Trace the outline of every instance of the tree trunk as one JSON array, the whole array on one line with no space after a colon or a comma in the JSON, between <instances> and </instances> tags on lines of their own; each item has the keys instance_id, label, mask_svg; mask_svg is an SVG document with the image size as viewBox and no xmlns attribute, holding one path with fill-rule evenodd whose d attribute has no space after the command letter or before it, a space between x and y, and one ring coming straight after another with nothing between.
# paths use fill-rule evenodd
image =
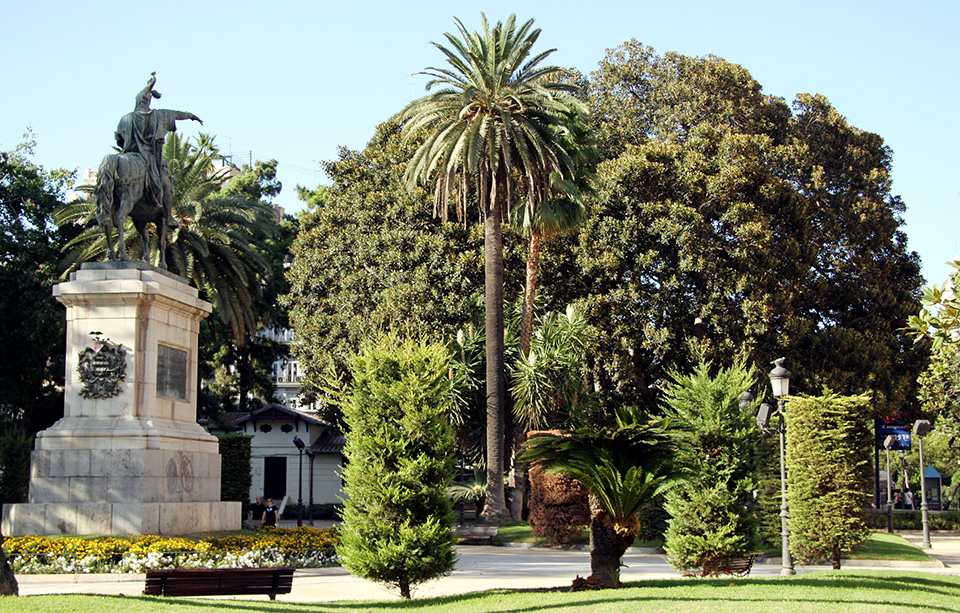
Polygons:
<instances>
[{"instance_id":1,"label":"tree trunk","mask_svg":"<svg viewBox=\"0 0 960 613\"><path fill-rule=\"evenodd\" d=\"M0 534L0 596L19 596L18 583L13 572L8 563L2 547L3 538Z\"/></svg>"},{"instance_id":2,"label":"tree trunk","mask_svg":"<svg viewBox=\"0 0 960 613\"><path fill-rule=\"evenodd\" d=\"M398 584L400 591L401 597L408 600L412 598L411 591L411 583L407 580L400 580Z\"/></svg>"},{"instance_id":3,"label":"tree trunk","mask_svg":"<svg viewBox=\"0 0 960 613\"><path fill-rule=\"evenodd\" d=\"M520 345L520 351L525 358L529 355L531 342L541 249L541 233L535 226L531 226L528 247L524 301L521 320ZM511 484L513 488L513 495L510 502L510 514L512 519L522 519L523 497L527 482L527 465L518 461L522 443L526 438L526 430L518 420L514 425L515 429L513 436L511 470Z\"/></svg>"},{"instance_id":4,"label":"tree trunk","mask_svg":"<svg viewBox=\"0 0 960 613\"><path fill-rule=\"evenodd\" d=\"M620 588L620 568L622 558L632 539L632 534L629 539L614 530L607 514L600 506L595 497L590 495L591 514L590 551L591 571L592 575L599 580L604 587L613 588Z\"/></svg>"},{"instance_id":5,"label":"tree trunk","mask_svg":"<svg viewBox=\"0 0 960 613\"><path fill-rule=\"evenodd\" d=\"M838 546L834 546L832 554L832 568L835 570L841 570L841 552Z\"/></svg>"},{"instance_id":6,"label":"tree trunk","mask_svg":"<svg viewBox=\"0 0 960 613\"><path fill-rule=\"evenodd\" d=\"M521 321L520 350L524 358L529 355L533 325L535 300L537 289L540 257L542 248L541 233L533 224L530 229L526 267L526 274L524 302Z\"/></svg>"},{"instance_id":7,"label":"tree trunk","mask_svg":"<svg viewBox=\"0 0 960 613\"><path fill-rule=\"evenodd\" d=\"M510 480L511 492L509 510L511 519L523 519L523 502L527 484L528 464L519 461L519 456L522 450L522 443L526 439L527 433L519 421L515 421L511 447L512 451Z\"/></svg>"},{"instance_id":8,"label":"tree trunk","mask_svg":"<svg viewBox=\"0 0 960 613\"><path fill-rule=\"evenodd\" d=\"M503 246L497 190L489 188L487 174L481 170L481 202L485 203L484 251L485 255L485 332L487 405L486 410L487 482L487 496L482 518L487 522L498 523L508 519L503 480L504 444L504 418L503 409L505 373L504 364L504 338L503 287L504 277Z\"/></svg>"}]
</instances>

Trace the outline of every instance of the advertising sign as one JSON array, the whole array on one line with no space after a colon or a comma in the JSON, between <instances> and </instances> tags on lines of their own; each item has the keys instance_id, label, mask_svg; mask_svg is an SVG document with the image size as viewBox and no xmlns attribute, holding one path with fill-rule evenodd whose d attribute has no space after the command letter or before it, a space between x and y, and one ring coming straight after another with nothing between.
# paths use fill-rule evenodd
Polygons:
<instances>
[{"instance_id":1,"label":"advertising sign","mask_svg":"<svg viewBox=\"0 0 960 613\"><path fill-rule=\"evenodd\" d=\"M906 428L902 422L892 420L878 419L875 422L875 443L876 449L880 450L885 449L884 445L884 441L888 435L894 436L894 443L890 450L907 450L911 449L911 434L910 430Z\"/></svg>"}]
</instances>

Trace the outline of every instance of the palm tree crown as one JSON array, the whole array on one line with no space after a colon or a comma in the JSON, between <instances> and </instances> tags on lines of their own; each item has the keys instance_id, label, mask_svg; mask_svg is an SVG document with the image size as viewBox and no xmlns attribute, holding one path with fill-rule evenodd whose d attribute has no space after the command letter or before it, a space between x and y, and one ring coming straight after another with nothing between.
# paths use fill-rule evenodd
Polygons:
<instances>
[{"instance_id":1,"label":"palm tree crown","mask_svg":"<svg viewBox=\"0 0 960 613\"><path fill-rule=\"evenodd\" d=\"M517 29L512 14L504 24L498 22L492 29L482 15L482 33L469 32L460 20L456 20L460 35L444 34L453 49L433 43L447 58L448 68L428 68L424 73L434 78L426 86L428 91L438 88L435 92L410 103L401 114L408 136L426 128L431 132L406 168L405 178L408 183L427 182L437 173L435 203L443 216L458 177L461 181L458 212L462 214L471 177L490 178L488 199L480 205L499 206L501 193L510 203L517 172L533 203L542 200L550 182L551 172L565 178L573 178L575 165L562 137L567 131L572 108L586 114L586 107L570 94L576 86L549 80L566 72L558 66L539 66L555 49L549 50L527 59L540 34L530 19Z\"/></svg>"}]
</instances>

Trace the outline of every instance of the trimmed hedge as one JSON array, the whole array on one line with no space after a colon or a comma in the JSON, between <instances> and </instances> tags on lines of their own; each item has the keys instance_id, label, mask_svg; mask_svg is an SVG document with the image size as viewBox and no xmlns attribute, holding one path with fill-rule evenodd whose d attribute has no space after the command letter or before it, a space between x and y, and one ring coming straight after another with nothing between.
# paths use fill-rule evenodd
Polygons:
<instances>
[{"instance_id":1,"label":"trimmed hedge","mask_svg":"<svg viewBox=\"0 0 960 613\"><path fill-rule=\"evenodd\" d=\"M960 510L951 510L947 511L928 511L929 522L931 530L960 531ZM894 530L922 530L922 516L921 511L903 511L895 510L893 514L893 524ZM878 511L870 509L865 513L865 520L868 527L875 530L886 530L888 526L888 518L886 510Z\"/></svg>"},{"instance_id":2,"label":"trimmed hedge","mask_svg":"<svg viewBox=\"0 0 960 613\"><path fill-rule=\"evenodd\" d=\"M242 511L241 518L245 518L250 504L250 491L252 483L251 466L251 446L252 436L236 434L218 434L219 450L221 457L221 501L238 501L242 503Z\"/></svg>"}]
</instances>

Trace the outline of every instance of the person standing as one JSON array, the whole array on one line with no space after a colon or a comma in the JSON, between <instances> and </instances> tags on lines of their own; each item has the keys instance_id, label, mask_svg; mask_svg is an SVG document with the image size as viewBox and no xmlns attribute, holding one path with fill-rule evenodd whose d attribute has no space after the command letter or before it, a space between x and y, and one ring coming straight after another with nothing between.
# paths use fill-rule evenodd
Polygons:
<instances>
[{"instance_id":1,"label":"person standing","mask_svg":"<svg viewBox=\"0 0 960 613\"><path fill-rule=\"evenodd\" d=\"M254 530L258 530L262 527L262 523L265 506L261 496L256 496L256 502L250 506L250 515L249 519L252 527Z\"/></svg>"},{"instance_id":2,"label":"person standing","mask_svg":"<svg viewBox=\"0 0 960 613\"><path fill-rule=\"evenodd\" d=\"M904 508L912 510L914 509L914 495L912 491L908 487L905 492L904 497Z\"/></svg>"},{"instance_id":3,"label":"person standing","mask_svg":"<svg viewBox=\"0 0 960 613\"><path fill-rule=\"evenodd\" d=\"M274 505L274 502L272 498L268 498L267 502L262 518L262 527L277 527L278 511Z\"/></svg>"}]
</instances>

